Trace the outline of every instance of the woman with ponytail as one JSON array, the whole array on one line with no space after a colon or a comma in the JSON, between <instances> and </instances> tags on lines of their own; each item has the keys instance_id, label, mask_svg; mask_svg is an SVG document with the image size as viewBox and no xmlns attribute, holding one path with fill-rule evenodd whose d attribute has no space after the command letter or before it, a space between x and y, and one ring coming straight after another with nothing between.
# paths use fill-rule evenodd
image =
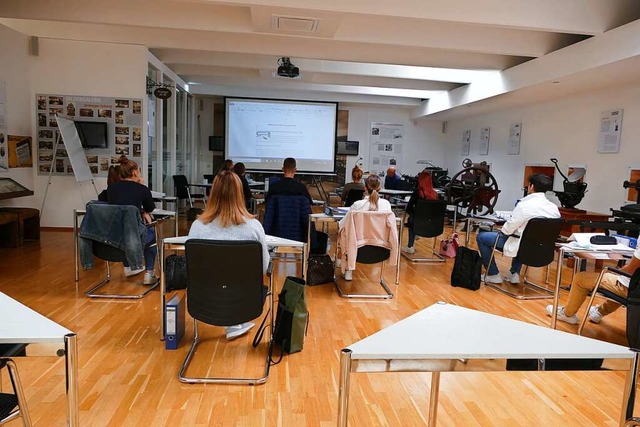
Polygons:
<instances>
[{"instance_id":1,"label":"woman with ponytail","mask_svg":"<svg viewBox=\"0 0 640 427\"><path fill-rule=\"evenodd\" d=\"M349 211L368 211L393 212L389 201L380 197L378 193L381 188L380 178L376 175L369 175L365 181L365 195L363 199L355 202L353 204L349 209ZM352 270L346 270L344 276L345 280L352 280ZM339 223L339 229L343 228L344 221L344 217Z\"/></svg>"},{"instance_id":2,"label":"woman with ponytail","mask_svg":"<svg viewBox=\"0 0 640 427\"><path fill-rule=\"evenodd\" d=\"M406 212L408 215L408 242L407 246L402 248L402 252L413 254L415 251L414 245L416 236L413 230L413 217L416 203L418 199L431 200L437 200L438 196L433 187L431 174L427 171L422 171L418 177L417 187L413 192L407 205Z\"/></svg>"}]
</instances>

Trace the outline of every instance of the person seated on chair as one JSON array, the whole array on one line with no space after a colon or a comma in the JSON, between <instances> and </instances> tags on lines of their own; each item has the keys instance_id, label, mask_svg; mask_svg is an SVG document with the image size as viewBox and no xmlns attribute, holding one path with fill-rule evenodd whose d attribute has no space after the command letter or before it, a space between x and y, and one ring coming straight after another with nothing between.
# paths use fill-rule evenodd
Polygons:
<instances>
[{"instance_id":1,"label":"person seated on chair","mask_svg":"<svg viewBox=\"0 0 640 427\"><path fill-rule=\"evenodd\" d=\"M488 265L495 244L497 249L502 251L504 255L512 257L510 272L504 279L513 284L518 284L520 280L519 275L522 263L517 257L520 241L520 237L530 218L560 218L560 214L557 206L546 198L545 192L552 190L552 180L547 176L541 173L531 175L528 180L527 196L519 200L514 209L511 217L503 226L500 232L482 232L477 235L477 244L487 273L485 281L489 283L500 284L503 280L494 260Z\"/></svg>"},{"instance_id":2,"label":"person seated on chair","mask_svg":"<svg viewBox=\"0 0 640 427\"><path fill-rule=\"evenodd\" d=\"M270 186L265 198L265 201L274 195L302 195L307 197L310 203L313 203L306 186L300 182L294 179L295 173L297 172L296 161L294 158L289 157L284 160L282 169L283 171L284 177Z\"/></svg>"},{"instance_id":3,"label":"person seated on chair","mask_svg":"<svg viewBox=\"0 0 640 427\"><path fill-rule=\"evenodd\" d=\"M391 206L388 200L379 197L378 191L380 190L381 186L380 178L376 175L369 175L365 181L365 197L361 200L354 202L348 211L369 211L392 212ZM345 280L352 280L352 270L346 270L344 276ZM339 230L337 231L340 233L344 223L344 218L339 221L338 226Z\"/></svg>"},{"instance_id":4,"label":"person seated on chair","mask_svg":"<svg viewBox=\"0 0 640 427\"><path fill-rule=\"evenodd\" d=\"M219 172L226 171L233 171L234 165L234 164L233 160L229 159L225 159L220 168Z\"/></svg>"},{"instance_id":5,"label":"person seated on chair","mask_svg":"<svg viewBox=\"0 0 640 427\"><path fill-rule=\"evenodd\" d=\"M238 162L233 167L233 172L237 174L241 181L242 185L243 195L247 209L251 206L251 200L253 197L247 180L245 176L246 174L246 168L243 162Z\"/></svg>"},{"instance_id":6,"label":"person seated on chair","mask_svg":"<svg viewBox=\"0 0 640 427\"><path fill-rule=\"evenodd\" d=\"M149 188L145 185L138 166L136 162L123 155L119 160L119 164L118 168L120 180L109 185L107 189L107 202L110 204L135 206L141 210L141 217L146 224L152 223L151 212L156 208ZM145 265L146 269L143 281L144 285L151 285L156 283L158 279L154 274L154 270L157 248L154 244L155 242L155 231L153 227L148 227L145 247L144 251ZM125 274L128 276L140 273L142 270L127 271L125 268Z\"/></svg>"},{"instance_id":7,"label":"person seated on chair","mask_svg":"<svg viewBox=\"0 0 640 427\"><path fill-rule=\"evenodd\" d=\"M343 205L347 198L349 191L353 189L356 190L364 190L364 184L362 183L363 171L356 165L352 170L352 182L346 184L342 191L341 198Z\"/></svg>"},{"instance_id":8,"label":"person seated on chair","mask_svg":"<svg viewBox=\"0 0 640 427\"><path fill-rule=\"evenodd\" d=\"M432 200L437 200L438 196L433 187L432 178L430 172L424 171L419 174L417 182L417 187L413 192L405 209L405 210L408 215L407 225L408 223L408 245L402 248L402 252L413 254L415 251L414 245L416 236L413 230L413 216L417 199Z\"/></svg>"},{"instance_id":9,"label":"person seated on chair","mask_svg":"<svg viewBox=\"0 0 640 427\"><path fill-rule=\"evenodd\" d=\"M581 272L576 275L575 280L570 289L569 298L566 306L559 306L557 310L557 319L570 324L578 324L580 321L576 313L584 301L594 288L598 277L599 273ZM630 278L610 272L606 272L603 276L600 284L600 288L607 290L623 298L627 297L630 280ZM590 307L588 314L588 319L594 323L600 323L603 317L613 312L619 308L620 304L612 300L606 300L603 304ZM638 246L634 252L633 256L629 262L623 267L619 269L632 275L640 266L640 246ZM546 308L547 315L551 316L553 311L553 305L548 305Z\"/></svg>"},{"instance_id":10,"label":"person seated on chair","mask_svg":"<svg viewBox=\"0 0 640 427\"><path fill-rule=\"evenodd\" d=\"M396 172L396 167L391 166L387 170L384 183L384 189L393 190L398 190L400 185L401 180L401 176Z\"/></svg>"},{"instance_id":11,"label":"person seated on chair","mask_svg":"<svg viewBox=\"0 0 640 427\"><path fill-rule=\"evenodd\" d=\"M107 183L107 188L112 184L116 182L120 181L119 170L119 165L111 165L108 170ZM107 189L104 189L98 196L98 200L102 202L107 202Z\"/></svg>"},{"instance_id":12,"label":"person seated on chair","mask_svg":"<svg viewBox=\"0 0 640 427\"><path fill-rule=\"evenodd\" d=\"M223 240L253 240L261 243L263 254L263 272L266 273L270 260L264 229L259 221L247 211L244 201L240 178L234 173L230 171L221 171L214 179L208 201L202 214L198 216L191 226L188 236L192 238ZM238 337L248 332L255 324L250 321L239 325L230 326L226 328L226 337L230 340Z\"/></svg>"}]
</instances>

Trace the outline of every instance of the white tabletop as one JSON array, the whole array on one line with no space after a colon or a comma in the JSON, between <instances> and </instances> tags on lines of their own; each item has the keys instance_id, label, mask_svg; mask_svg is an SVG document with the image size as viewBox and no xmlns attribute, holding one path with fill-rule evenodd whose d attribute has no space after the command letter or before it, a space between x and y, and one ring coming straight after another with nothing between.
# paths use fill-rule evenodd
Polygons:
<instances>
[{"instance_id":1,"label":"white tabletop","mask_svg":"<svg viewBox=\"0 0 640 427\"><path fill-rule=\"evenodd\" d=\"M63 341L65 335L74 333L33 310L10 297L5 294L0 292L0 343L53 343Z\"/></svg>"},{"instance_id":2,"label":"white tabletop","mask_svg":"<svg viewBox=\"0 0 640 427\"><path fill-rule=\"evenodd\" d=\"M413 191L411 190L400 190L386 189L382 189L377 193L381 194L400 195L409 195L413 193Z\"/></svg>"},{"instance_id":3,"label":"white tabletop","mask_svg":"<svg viewBox=\"0 0 640 427\"><path fill-rule=\"evenodd\" d=\"M276 236L266 235L266 239L268 247L296 247L303 248L305 243L293 240L281 238ZM168 244L184 244L191 237L187 236L180 236L176 237L170 237L163 239L163 243Z\"/></svg>"},{"instance_id":4,"label":"white tabletop","mask_svg":"<svg viewBox=\"0 0 640 427\"><path fill-rule=\"evenodd\" d=\"M157 215L176 216L178 212L174 211L161 209L155 208L151 213L151 215ZM86 209L76 209L75 211L77 215L85 215L86 213Z\"/></svg>"},{"instance_id":5,"label":"white tabletop","mask_svg":"<svg viewBox=\"0 0 640 427\"><path fill-rule=\"evenodd\" d=\"M351 359L474 359L571 358L633 358L634 353L625 347L572 334L449 304L437 303L348 347L352 352Z\"/></svg>"}]
</instances>

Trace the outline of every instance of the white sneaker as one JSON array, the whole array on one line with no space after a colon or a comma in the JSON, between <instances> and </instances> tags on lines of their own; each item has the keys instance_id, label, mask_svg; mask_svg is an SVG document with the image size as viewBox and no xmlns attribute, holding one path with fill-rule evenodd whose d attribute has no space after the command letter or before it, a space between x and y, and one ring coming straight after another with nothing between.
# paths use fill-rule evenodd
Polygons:
<instances>
[{"instance_id":1,"label":"white sneaker","mask_svg":"<svg viewBox=\"0 0 640 427\"><path fill-rule=\"evenodd\" d=\"M575 313L574 315L569 317L565 314L564 307L558 307L557 312L557 320L558 320L574 325L579 323L579 319L577 315ZM547 315L552 316L553 310L553 305L547 305L546 309L547 313Z\"/></svg>"},{"instance_id":2,"label":"white sneaker","mask_svg":"<svg viewBox=\"0 0 640 427\"><path fill-rule=\"evenodd\" d=\"M232 340L241 336L245 334L255 326L255 323L251 322L246 322L238 325L230 326L226 327L226 340Z\"/></svg>"},{"instance_id":3,"label":"white sneaker","mask_svg":"<svg viewBox=\"0 0 640 427\"><path fill-rule=\"evenodd\" d=\"M335 262L336 264L336 268L339 268L337 269L341 268L341 258L337 258Z\"/></svg>"},{"instance_id":4,"label":"white sneaker","mask_svg":"<svg viewBox=\"0 0 640 427\"><path fill-rule=\"evenodd\" d=\"M158 277L152 272L145 272L143 283L145 285L151 285L155 284L158 280Z\"/></svg>"},{"instance_id":5,"label":"white sneaker","mask_svg":"<svg viewBox=\"0 0 640 427\"><path fill-rule=\"evenodd\" d=\"M599 311L599 306L592 306L589 311L588 315L588 319L592 322L597 324L601 322L603 316Z\"/></svg>"},{"instance_id":6,"label":"white sneaker","mask_svg":"<svg viewBox=\"0 0 640 427\"><path fill-rule=\"evenodd\" d=\"M353 278L353 271L351 270L346 270L344 274L344 279L348 281L351 281Z\"/></svg>"},{"instance_id":7,"label":"white sneaker","mask_svg":"<svg viewBox=\"0 0 640 427\"><path fill-rule=\"evenodd\" d=\"M507 281L512 284L519 284L520 282L519 274L517 273L513 273L509 272L503 279L506 281Z\"/></svg>"},{"instance_id":8,"label":"white sneaker","mask_svg":"<svg viewBox=\"0 0 640 427\"><path fill-rule=\"evenodd\" d=\"M404 246L406 247L402 247L401 251L409 254L413 254L415 253L415 249L414 247Z\"/></svg>"},{"instance_id":9,"label":"white sneaker","mask_svg":"<svg viewBox=\"0 0 640 427\"><path fill-rule=\"evenodd\" d=\"M495 275L487 275L485 279L485 283L500 284L503 282L502 278L499 273Z\"/></svg>"},{"instance_id":10,"label":"white sneaker","mask_svg":"<svg viewBox=\"0 0 640 427\"><path fill-rule=\"evenodd\" d=\"M124 266L124 273L126 277L130 277L138 274L146 270L143 268L135 270L132 270L130 267Z\"/></svg>"}]
</instances>

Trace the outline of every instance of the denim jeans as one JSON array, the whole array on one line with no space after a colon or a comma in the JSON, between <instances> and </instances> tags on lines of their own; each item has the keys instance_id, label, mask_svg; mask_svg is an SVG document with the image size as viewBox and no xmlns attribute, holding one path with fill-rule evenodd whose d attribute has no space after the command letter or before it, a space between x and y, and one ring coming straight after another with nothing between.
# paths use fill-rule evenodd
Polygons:
<instances>
[{"instance_id":1,"label":"denim jeans","mask_svg":"<svg viewBox=\"0 0 640 427\"><path fill-rule=\"evenodd\" d=\"M509 236L496 232L482 232L477 235L477 245L480 252L483 263L489 275L496 275L500 273L495 263L495 260L492 260L491 265L488 265L496 239L499 239L495 249L502 251ZM523 263L516 257L512 258L510 273L519 273Z\"/></svg>"},{"instance_id":2,"label":"denim jeans","mask_svg":"<svg viewBox=\"0 0 640 427\"><path fill-rule=\"evenodd\" d=\"M148 227L147 232L144 251L145 266L147 271L151 271L154 270L155 261L157 252L157 246L152 246L156 241L155 235L155 231L154 227Z\"/></svg>"}]
</instances>

